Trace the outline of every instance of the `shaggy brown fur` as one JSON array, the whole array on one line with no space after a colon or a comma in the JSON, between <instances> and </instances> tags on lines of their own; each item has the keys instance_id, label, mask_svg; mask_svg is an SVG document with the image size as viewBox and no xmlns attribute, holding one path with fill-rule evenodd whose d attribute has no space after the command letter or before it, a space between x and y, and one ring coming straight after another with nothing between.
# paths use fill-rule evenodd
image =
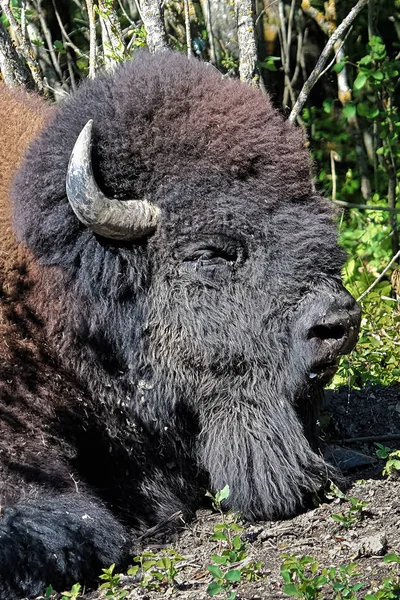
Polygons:
<instances>
[{"instance_id":1,"label":"shaggy brown fur","mask_svg":"<svg viewBox=\"0 0 400 600\"><path fill-rule=\"evenodd\" d=\"M1 166L0 175L0 236L1 240L0 269L1 282L3 282L5 275L14 270L24 261L26 250L16 243L11 223L11 210L10 195L12 182L16 172L30 143L44 125L47 116L50 112L49 108L41 98L27 93L21 89L9 89L4 84L0 84L0 162Z\"/></svg>"},{"instance_id":2,"label":"shaggy brown fur","mask_svg":"<svg viewBox=\"0 0 400 600\"><path fill-rule=\"evenodd\" d=\"M30 251L16 240L12 224L10 196L13 179L29 144L45 124L52 112L43 99L25 92L21 89L9 89L0 85L0 234L1 243L0 262L0 292L1 296L0 317L0 394L6 401L6 408L2 407L0 415L0 494L7 503L21 498L21 489L24 496L29 496L29 491L18 476L18 470L23 471L24 466L43 462L43 457L53 455L46 440L48 434L42 420L54 410L49 400L47 415L43 414L43 403L37 411L35 406L40 396L51 397L60 379L60 373L55 371L48 356L47 344L43 338L40 320L33 306L34 283L40 276L40 269ZM4 431L11 424L23 435L15 436L12 449ZM9 478L9 469L4 473L2 469L6 463L15 465L13 477ZM28 402L30 407L29 412L24 409Z\"/></svg>"}]
</instances>

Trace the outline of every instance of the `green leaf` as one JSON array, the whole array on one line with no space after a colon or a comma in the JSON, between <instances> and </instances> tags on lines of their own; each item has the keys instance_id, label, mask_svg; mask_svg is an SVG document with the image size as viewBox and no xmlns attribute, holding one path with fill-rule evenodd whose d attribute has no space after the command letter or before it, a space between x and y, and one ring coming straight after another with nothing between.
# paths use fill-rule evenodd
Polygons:
<instances>
[{"instance_id":1,"label":"green leaf","mask_svg":"<svg viewBox=\"0 0 400 600\"><path fill-rule=\"evenodd\" d=\"M236 582L240 581L242 573L238 570L230 570L232 571L228 571L225 575L225 580L231 582Z\"/></svg>"},{"instance_id":2,"label":"green leaf","mask_svg":"<svg viewBox=\"0 0 400 600\"><path fill-rule=\"evenodd\" d=\"M221 579L223 578L223 574L221 570L218 566L214 565L210 565L207 567L210 573L217 579Z\"/></svg>"},{"instance_id":3,"label":"green leaf","mask_svg":"<svg viewBox=\"0 0 400 600\"><path fill-rule=\"evenodd\" d=\"M332 72L334 72L338 74L342 72L346 64L345 62L338 62L340 63L336 63L332 68Z\"/></svg>"},{"instance_id":4,"label":"green leaf","mask_svg":"<svg viewBox=\"0 0 400 600\"><path fill-rule=\"evenodd\" d=\"M79 70L83 70L89 67L89 63L86 57L80 57L76 62L76 64L79 69Z\"/></svg>"},{"instance_id":5,"label":"green leaf","mask_svg":"<svg viewBox=\"0 0 400 600\"><path fill-rule=\"evenodd\" d=\"M206 592L207 590L207 594L211 596L214 596L223 590L222 585L216 582L211 582L208 586Z\"/></svg>"},{"instance_id":6,"label":"green leaf","mask_svg":"<svg viewBox=\"0 0 400 600\"><path fill-rule=\"evenodd\" d=\"M217 492L215 497L216 497L217 502L220 503L225 500L229 497L230 490L228 485L226 485L223 489Z\"/></svg>"},{"instance_id":7,"label":"green leaf","mask_svg":"<svg viewBox=\"0 0 400 600\"><path fill-rule=\"evenodd\" d=\"M154 560L150 560L142 563L142 567L144 571L146 571L153 567L156 563L156 561Z\"/></svg>"},{"instance_id":8,"label":"green leaf","mask_svg":"<svg viewBox=\"0 0 400 600\"><path fill-rule=\"evenodd\" d=\"M354 89L357 90L361 90L365 85L367 81L367 76L365 73L361 72L359 72L355 81L354 82Z\"/></svg>"},{"instance_id":9,"label":"green leaf","mask_svg":"<svg viewBox=\"0 0 400 600\"><path fill-rule=\"evenodd\" d=\"M54 47L56 51L57 51L61 54L66 54L66 51L63 44L60 40L55 40L53 44Z\"/></svg>"},{"instance_id":10,"label":"green leaf","mask_svg":"<svg viewBox=\"0 0 400 600\"><path fill-rule=\"evenodd\" d=\"M363 583L360 583L353 585L352 588L353 591L357 591L361 589L364 585Z\"/></svg>"},{"instance_id":11,"label":"green leaf","mask_svg":"<svg viewBox=\"0 0 400 600\"><path fill-rule=\"evenodd\" d=\"M259 67L262 68L275 72L278 70L275 64L275 62L279 61L282 59L279 57L273 56L269 56L264 59L264 60L259 62Z\"/></svg>"},{"instance_id":12,"label":"green leaf","mask_svg":"<svg viewBox=\"0 0 400 600\"><path fill-rule=\"evenodd\" d=\"M212 559L214 563L222 565L226 565L229 561L229 557L227 556L222 556L214 554L211 555L211 561Z\"/></svg>"},{"instance_id":13,"label":"green leaf","mask_svg":"<svg viewBox=\"0 0 400 600\"><path fill-rule=\"evenodd\" d=\"M286 584L291 582L291 576L289 572L290 571L281 571L281 576Z\"/></svg>"},{"instance_id":14,"label":"green leaf","mask_svg":"<svg viewBox=\"0 0 400 600\"><path fill-rule=\"evenodd\" d=\"M214 541L222 540L226 541L227 539L227 535L222 532L216 532L211 536L211 540Z\"/></svg>"},{"instance_id":15,"label":"green leaf","mask_svg":"<svg viewBox=\"0 0 400 600\"><path fill-rule=\"evenodd\" d=\"M292 584L286 584L283 586L283 590L286 595L291 596L300 596L298 588L296 584L290 583Z\"/></svg>"},{"instance_id":16,"label":"green leaf","mask_svg":"<svg viewBox=\"0 0 400 600\"><path fill-rule=\"evenodd\" d=\"M171 561L168 557L164 557L157 561L156 565L161 568L167 570L171 567Z\"/></svg>"},{"instance_id":17,"label":"green leaf","mask_svg":"<svg viewBox=\"0 0 400 600\"><path fill-rule=\"evenodd\" d=\"M369 55L367 55L362 58L361 59L358 64L361 66L366 66L371 65L372 61L372 57Z\"/></svg>"},{"instance_id":18,"label":"green leaf","mask_svg":"<svg viewBox=\"0 0 400 600\"><path fill-rule=\"evenodd\" d=\"M233 523L230 525L230 529L236 532L240 532L243 531L244 528L240 525L237 523Z\"/></svg>"},{"instance_id":19,"label":"green leaf","mask_svg":"<svg viewBox=\"0 0 400 600\"><path fill-rule=\"evenodd\" d=\"M384 79L384 75L381 71L377 71L373 73L373 78L379 81L382 81Z\"/></svg>"},{"instance_id":20,"label":"green leaf","mask_svg":"<svg viewBox=\"0 0 400 600\"><path fill-rule=\"evenodd\" d=\"M236 535L237 536L234 536L232 541L234 549L237 550L241 549L242 543L240 536Z\"/></svg>"},{"instance_id":21,"label":"green leaf","mask_svg":"<svg viewBox=\"0 0 400 600\"><path fill-rule=\"evenodd\" d=\"M344 118L348 119L353 118L356 114L356 108L353 104L347 103L343 108L342 113L344 117Z\"/></svg>"}]
</instances>

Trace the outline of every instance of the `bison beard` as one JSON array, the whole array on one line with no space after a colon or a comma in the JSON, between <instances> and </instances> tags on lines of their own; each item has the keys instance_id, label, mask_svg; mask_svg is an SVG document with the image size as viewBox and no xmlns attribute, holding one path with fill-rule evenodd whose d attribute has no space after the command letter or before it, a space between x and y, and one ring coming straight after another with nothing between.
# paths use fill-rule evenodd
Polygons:
<instances>
[{"instance_id":1,"label":"bison beard","mask_svg":"<svg viewBox=\"0 0 400 600\"><path fill-rule=\"evenodd\" d=\"M7 174L0 201L5 216L0 219L2 296L0 355L0 505L0 599L9 600L40 594L50 582L58 590L76 582L94 583L103 566L126 564L134 535L180 509L188 519L207 490L230 486L229 506L249 519L272 519L293 515L326 480L330 470L315 447L315 424L323 388L338 358L355 344L360 312L339 281L342 262L329 203L315 194L301 133L285 122L258 91L224 79L213 69L170 52L153 57L142 53L114 73L84 84L75 96L58 109L37 109L36 100L0 91L0 104L9 113L8 131L2 133L0 173ZM129 216L124 201L144 199L154 221L138 231L127 218L124 234L118 238L118 229L84 220L98 213L86 205L85 189L96 189ZM79 134L91 118L93 122L93 150L88 154L98 186L78 189L74 178L66 195L67 165ZM7 216L8 182L28 141L16 127L22 112L33 138L41 127L14 179L13 200L15 240ZM85 205L81 211L70 197L75 191ZM43 125L39 113L48 114Z\"/></svg>"}]
</instances>

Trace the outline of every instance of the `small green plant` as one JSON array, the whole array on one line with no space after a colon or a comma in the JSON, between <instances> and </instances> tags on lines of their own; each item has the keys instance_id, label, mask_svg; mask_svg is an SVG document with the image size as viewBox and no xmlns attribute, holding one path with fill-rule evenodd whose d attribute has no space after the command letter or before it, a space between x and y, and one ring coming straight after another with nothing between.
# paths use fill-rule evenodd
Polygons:
<instances>
[{"instance_id":1,"label":"small green plant","mask_svg":"<svg viewBox=\"0 0 400 600\"><path fill-rule=\"evenodd\" d=\"M217 552L211 555L212 564L207 567L213 578L206 591L211 597L221 592L225 592L229 600L236 598L236 594L232 589L232 584L237 583L242 580L253 581L262 578L261 570L263 566L261 562L252 562L248 560L248 554L247 549L248 543L242 540L241 535L244 529L237 521L239 516L229 511L226 515L222 509L222 502L229 497L229 487L225 486L222 490L217 492L214 497L209 492L205 495L212 498L214 509L220 511L223 521L215 525L211 540L218 543L218 547ZM237 567L232 570L232 566Z\"/></svg>"},{"instance_id":2,"label":"small green plant","mask_svg":"<svg viewBox=\"0 0 400 600\"><path fill-rule=\"evenodd\" d=\"M324 600L328 597L334 600L357 600L357 592L363 588L365 584L353 581L359 574L356 563L352 563L348 565L321 567L313 557L305 556L295 556L288 554L282 555L281 575L284 581L283 590L286 595L296 597L303 600ZM376 588L368 592L363 596L364 600L392 600L400 598L400 557L395 554L388 554L383 559L385 564L395 563L396 569L391 571L388 576L383 578Z\"/></svg>"},{"instance_id":3,"label":"small green plant","mask_svg":"<svg viewBox=\"0 0 400 600\"><path fill-rule=\"evenodd\" d=\"M382 474L390 477L398 474L400 470L400 450L396 450L392 451L389 447L383 446L385 445L378 443L374 443L377 448L376 453L379 459L386 460L386 463L383 469Z\"/></svg>"},{"instance_id":4,"label":"small green plant","mask_svg":"<svg viewBox=\"0 0 400 600\"><path fill-rule=\"evenodd\" d=\"M347 497L333 482L330 482L329 491L325 493L327 498L332 499L336 498L342 501L348 501L350 504L350 508L348 514L339 513L330 515L333 520L341 524L344 528L349 528L355 525L358 521L362 519L365 513L365 509L369 506L370 502L358 499L352 496Z\"/></svg>"},{"instance_id":5,"label":"small green plant","mask_svg":"<svg viewBox=\"0 0 400 600\"><path fill-rule=\"evenodd\" d=\"M38 598L40 599L37 600L44 600L52 597L54 591L52 585L49 585L46 589L44 596Z\"/></svg>"},{"instance_id":6,"label":"small green plant","mask_svg":"<svg viewBox=\"0 0 400 600\"><path fill-rule=\"evenodd\" d=\"M370 505L370 502L358 499L351 496L346 499L350 502L349 512L347 514L339 513L330 515L332 519L337 522L343 527L348 528L352 527L363 518L365 509Z\"/></svg>"},{"instance_id":7,"label":"small green plant","mask_svg":"<svg viewBox=\"0 0 400 600\"><path fill-rule=\"evenodd\" d=\"M240 570L237 569L229 570L223 574L221 568L216 565L209 565L208 569L214 580L208 585L207 590L208 595L213 596L222 592L227 592L227 600L234 600L236 597L236 593L231 589L232 583L238 583L241 579L242 574Z\"/></svg>"},{"instance_id":8,"label":"small green plant","mask_svg":"<svg viewBox=\"0 0 400 600\"><path fill-rule=\"evenodd\" d=\"M387 459L385 466L382 472L383 475L387 475L389 477L399 475L400 469L400 450L396 450L389 453Z\"/></svg>"},{"instance_id":9,"label":"small green plant","mask_svg":"<svg viewBox=\"0 0 400 600\"><path fill-rule=\"evenodd\" d=\"M112 564L108 569L104 569L102 574L99 578L105 582L98 588L105 591L105 598L113 600L123 600L127 595L129 591L120 588L120 584L121 574L114 574L115 564Z\"/></svg>"},{"instance_id":10,"label":"small green plant","mask_svg":"<svg viewBox=\"0 0 400 600\"><path fill-rule=\"evenodd\" d=\"M376 454L379 459L387 459L391 451L391 449L390 448L385 446L382 444L375 442L375 446L377 447Z\"/></svg>"},{"instance_id":11,"label":"small green plant","mask_svg":"<svg viewBox=\"0 0 400 600\"><path fill-rule=\"evenodd\" d=\"M400 574L399 570L400 558L397 554L388 554L383 559L385 564L395 563L397 567L396 571L391 571L387 577L383 578L382 583L371 593L367 593L364 598L364 600L387 600L398 599L400 596Z\"/></svg>"},{"instance_id":12,"label":"small green plant","mask_svg":"<svg viewBox=\"0 0 400 600\"><path fill-rule=\"evenodd\" d=\"M224 516L224 512L222 506L222 502L228 499L230 492L229 486L227 485L221 490L217 491L214 495L207 491L205 495L211 499L213 508Z\"/></svg>"},{"instance_id":13,"label":"small green plant","mask_svg":"<svg viewBox=\"0 0 400 600\"><path fill-rule=\"evenodd\" d=\"M134 560L137 564L130 568L127 573L130 576L141 576L140 586L152 590L172 590L177 587L176 576L182 567L181 563L185 558L173 550L168 548L158 555L152 552L144 552L140 555L135 557Z\"/></svg>"},{"instance_id":14,"label":"small green plant","mask_svg":"<svg viewBox=\"0 0 400 600\"><path fill-rule=\"evenodd\" d=\"M298 557L283 553L282 558L284 562L281 566L281 575L284 581L283 592L289 596L294 596L308 600L313 600L319 597L320 591L327 582L327 578L317 574L318 564L312 557L306 556Z\"/></svg>"},{"instance_id":15,"label":"small green plant","mask_svg":"<svg viewBox=\"0 0 400 600\"><path fill-rule=\"evenodd\" d=\"M72 587L70 591L66 591L62 592L62 600L78 600L79 597L82 590L82 586L78 583L77 583L72 586Z\"/></svg>"},{"instance_id":16,"label":"small green plant","mask_svg":"<svg viewBox=\"0 0 400 600\"><path fill-rule=\"evenodd\" d=\"M289 596L294 596L306 600L317 600L325 598L329 588L335 600L355 600L357 591L361 590L363 583L352 583L351 579L358 575L357 567L355 563L351 563L346 566L320 568L319 564L314 558L307 556L300 557L287 554L282 555L283 562L281 566L281 575L284 581L283 592Z\"/></svg>"}]
</instances>

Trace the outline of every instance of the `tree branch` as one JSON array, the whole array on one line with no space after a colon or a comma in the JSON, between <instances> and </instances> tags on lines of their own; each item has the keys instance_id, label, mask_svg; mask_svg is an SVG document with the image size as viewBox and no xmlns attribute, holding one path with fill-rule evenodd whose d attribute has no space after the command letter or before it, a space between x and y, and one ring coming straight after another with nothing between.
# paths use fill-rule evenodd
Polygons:
<instances>
[{"instance_id":1,"label":"tree branch","mask_svg":"<svg viewBox=\"0 0 400 600\"><path fill-rule=\"evenodd\" d=\"M256 41L254 27L254 0L235 0L235 6L237 21L238 40L239 52L239 68L240 80L258 88L260 80L257 64L258 63Z\"/></svg>"},{"instance_id":2,"label":"tree branch","mask_svg":"<svg viewBox=\"0 0 400 600\"><path fill-rule=\"evenodd\" d=\"M153 53L164 50L168 48L164 23L164 9L162 0L140 0L140 12L147 34L147 44L149 51Z\"/></svg>"},{"instance_id":3,"label":"tree branch","mask_svg":"<svg viewBox=\"0 0 400 600\"><path fill-rule=\"evenodd\" d=\"M7 32L3 25L2 21L0 19L0 70L3 76L5 83L10 87L21 85L33 89L34 87L33 80L25 66L20 60L17 53Z\"/></svg>"},{"instance_id":4,"label":"tree branch","mask_svg":"<svg viewBox=\"0 0 400 600\"><path fill-rule=\"evenodd\" d=\"M358 204L337 200L333 200L334 203L341 207L346 208L352 208L362 210L378 211L382 211L394 213L400 213L400 208L393 208L389 206L376 206L368 204Z\"/></svg>"},{"instance_id":5,"label":"tree branch","mask_svg":"<svg viewBox=\"0 0 400 600\"><path fill-rule=\"evenodd\" d=\"M359 0L347 16L332 34L320 56L315 67L306 82L305 82L297 100L289 116L289 121L293 123L301 111L311 91L321 74L332 50L337 42L352 23L356 17L367 4L369 0ZM309 5L309 0L302 0L308 7Z\"/></svg>"},{"instance_id":6,"label":"tree branch","mask_svg":"<svg viewBox=\"0 0 400 600\"><path fill-rule=\"evenodd\" d=\"M124 59L126 50L121 31L119 20L113 4L113 0L98 0L98 8L100 19L102 35L102 42L104 59L105 65L107 69L113 68L115 64L123 61Z\"/></svg>"},{"instance_id":7,"label":"tree branch","mask_svg":"<svg viewBox=\"0 0 400 600\"><path fill-rule=\"evenodd\" d=\"M192 45L190 26L190 19L189 2L188 0L184 0L184 4L185 24L186 33L187 49L187 53L189 59L193 56Z\"/></svg>"},{"instance_id":8,"label":"tree branch","mask_svg":"<svg viewBox=\"0 0 400 600\"><path fill-rule=\"evenodd\" d=\"M20 27L15 19L8 2L8 0L0 0L1 7L9 22L16 37L17 43L18 44L17 51L18 55L22 56L26 62L30 70L33 79L38 90L43 91L44 86L40 71L39 65L34 57L32 49L23 34Z\"/></svg>"},{"instance_id":9,"label":"tree branch","mask_svg":"<svg viewBox=\"0 0 400 600\"><path fill-rule=\"evenodd\" d=\"M96 33L95 16L93 2L92 0L86 0L86 5L88 14L89 26L89 72L88 76L91 80L95 77L96 65Z\"/></svg>"},{"instance_id":10,"label":"tree branch","mask_svg":"<svg viewBox=\"0 0 400 600\"><path fill-rule=\"evenodd\" d=\"M400 251L398 251L393 257L391 260L381 273L371 285L357 298L357 302L360 302L365 296L369 294L372 289L378 284L389 269L393 264L400 256Z\"/></svg>"}]
</instances>

